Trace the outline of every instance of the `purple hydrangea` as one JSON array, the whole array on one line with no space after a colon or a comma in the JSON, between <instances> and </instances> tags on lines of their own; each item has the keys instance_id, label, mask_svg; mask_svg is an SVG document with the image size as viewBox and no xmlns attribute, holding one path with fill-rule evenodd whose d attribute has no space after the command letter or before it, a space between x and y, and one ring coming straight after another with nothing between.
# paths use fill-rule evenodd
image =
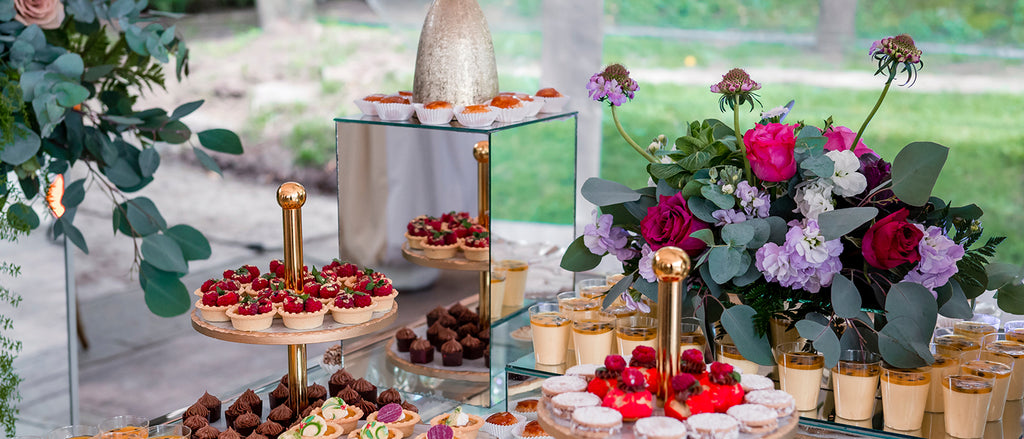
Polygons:
<instances>
[{"instance_id":1,"label":"purple hydrangea","mask_svg":"<svg viewBox=\"0 0 1024 439\"><path fill-rule=\"evenodd\" d=\"M620 106L628 100L633 99L638 88L638 83L629 77L629 71L623 66L619 64L612 64L599 73L593 75L588 82L586 86L590 98L596 101L601 102L608 101L614 106Z\"/></svg>"},{"instance_id":2,"label":"purple hydrangea","mask_svg":"<svg viewBox=\"0 0 1024 439\"><path fill-rule=\"evenodd\" d=\"M712 216L719 221L715 225L720 226L727 224L740 223L752 218L765 218L769 217L770 200L769 196L766 192L762 191L751 185L746 181L740 181L737 185L733 194L738 200L741 209L722 209L712 212Z\"/></svg>"},{"instance_id":3,"label":"purple hydrangea","mask_svg":"<svg viewBox=\"0 0 1024 439\"><path fill-rule=\"evenodd\" d=\"M712 216L718 221L714 224L717 226L722 226L727 224L742 223L748 219L744 212L732 209L721 209L712 212Z\"/></svg>"},{"instance_id":4,"label":"purple hydrangea","mask_svg":"<svg viewBox=\"0 0 1024 439\"><path fill-rule=\"evenodd\" d=\"M641 277L649 282L657 282L657 278L653 271L653 267L652 265L654 253L648 244L644 244L641 249L641 257L638 264L638 271Z\"/></svg>"},{"instance_id":5,"label":"purple hydrangea","mask_svg":"<svg viewBox=\"0 0 1024 439\"><path fill-rule=\"evenodd\" d=\"M628 233L622 228L612 226L613 222L612 214L604 214L596 218L596 224L587 224L584 229L584 244L594 255L603 255L607 253L613 254L621 261L628 260L636 256L636 251L628 247L629 239Z\"/></svg>"},{"instance_id":6,"label":"purple hydrangea","mask_svg":"<svg viewBox=\"0 0 1024 439\"><path fill-rule=\"evenodd\" d=\"M957 244L947 236L940 227L931 226L926 229L922 225L913 224L924 232L924 236L918 244L918 251L921 257L919 264L905 276L903 281L918 283L927 288L937 297L936 288L946 284L952 276L958 272L957 262L964 256L965 252L963 247Z\"/></svg>"},{"instance_id":7,"label":"purple hydrangea","mask_svg":"<svg viewBox=\"0 0 1024 439\"><path fill-rule=\"evenodd\" d=\"M790 222L791 229L787 232L785 242L782 246L772 243L767 243L756 252L755 266L764 274L766 280L776 282L785 287L805 290L814 293L831 284L833 276L843 268L838 256L843 252L843 245L839 239L827 241L821 236L817 221L807 220L806 225L794 220Z\"/></svg>"}]
</instances>

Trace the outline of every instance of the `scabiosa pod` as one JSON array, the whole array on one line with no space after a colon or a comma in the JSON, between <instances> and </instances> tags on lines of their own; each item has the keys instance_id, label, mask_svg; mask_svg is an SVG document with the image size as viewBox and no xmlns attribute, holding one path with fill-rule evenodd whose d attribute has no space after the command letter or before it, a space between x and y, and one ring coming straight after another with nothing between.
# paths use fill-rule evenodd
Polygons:
<instances>
[{"instance_id":1,"label":"scabiosa pod","mask_svg":"<svg viewBox=\"0 0 1024 439\"><path fill-rule=\"evenodd\" d=\"M727 104L733 109L745 103L750 103L752 112L754 102L761 104L757 98L758 96L753 92L761 88L760 84L753 80L746 71L740 68L734 68L721 77L724 78L718 83L711 85L710 91L714 93L719 93L723 95L720 101L720 110L725 113L725 105Z\"/></svg>"},{"instance_id":2,"label":"scabiosa pod","mask_svg":"<svg viewBox=\"0 0 1024 439\"><path fill-rule=\"evenodd\" d=\"M638 83L629 77L629 72L625 67L620 64L613 64L608 66L601 72L593 75L590 79L586 87L591 98L599 102L608 102L613 106L620 106L628 100L632 100L638 87Z\"/></svg>"},{"instance_id":3,"label":"scabiosa pod","mask_svg":"<svg viewBox=\"0 0 1024 439\"><path fill-rule=\"evenodd\" d=\"M923 67L921 56L923 52L917 48L912 37L906 34L896 35L873 42L868 54L878 62L878 69L875 74L885 73L889 76L890 80L895 77L900 66L904 68L898 73L907 73L907 80L903 85L912 84L916 81L917 71Z\"/></svg>"}]
</instances>

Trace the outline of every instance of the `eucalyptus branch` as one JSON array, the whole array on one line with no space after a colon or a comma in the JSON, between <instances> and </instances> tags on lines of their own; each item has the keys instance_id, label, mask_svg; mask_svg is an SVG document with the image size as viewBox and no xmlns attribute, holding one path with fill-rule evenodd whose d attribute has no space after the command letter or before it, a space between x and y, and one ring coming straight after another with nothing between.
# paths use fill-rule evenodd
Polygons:
<instances>
[{"instance_id":1,"label":"eucalyptus branch","mask_svg":"<svg viewBox=\"0 0 1024 439\"><path fill-rule=\"evenodd\" d=\"M641 147L626 133L617 116L616 110L616 106L611 105L611 112L615 126L619 133L627 143L641 155L651 163L659 163L659 160L649 153L643 148Z\"/></svg>"}]
</instances>

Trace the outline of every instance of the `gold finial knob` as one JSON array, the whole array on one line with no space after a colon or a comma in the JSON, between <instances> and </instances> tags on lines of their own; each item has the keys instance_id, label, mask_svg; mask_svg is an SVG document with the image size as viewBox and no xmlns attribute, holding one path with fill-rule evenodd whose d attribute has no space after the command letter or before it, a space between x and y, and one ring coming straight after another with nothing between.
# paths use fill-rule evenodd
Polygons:
<instances>
[{"instance_id":1,"label":"gold finial knob","mask_svg":"<svg viewBox=\"0 0 1024 439\"><path fill-rule=\"evenodd\" d=\"M660 249L656 252L653 258L652 266L654 273L660 281L670 282L675 281L680 281L688 275L691 267L690 259L687 253L681 249L676 247L668 246Z\"/></svg>"},{"instance_id":2,"label":"gold finial knob","mask_svg":"<svg viewBox=\"0 0 1024 439\"><path fill-rule=\"evenodd\" d=\"M298 209L302 207L306 200L306 192L304 188L301 184L294 182L287 182L279 186L277 193L277 199L280 206L284 209Z\"/></svg>"},{"instance_id":3,"label":"gold finial knob","mask_svg":"<svg viewBox=\"0 0 1024 439\"><path fill-rule=\"evenodd\" d=\"M479 141L474 145L473 152L474 156L478 162L483 163L487 163L489 160L489 141Z\"/></svg>"}]
</instances>

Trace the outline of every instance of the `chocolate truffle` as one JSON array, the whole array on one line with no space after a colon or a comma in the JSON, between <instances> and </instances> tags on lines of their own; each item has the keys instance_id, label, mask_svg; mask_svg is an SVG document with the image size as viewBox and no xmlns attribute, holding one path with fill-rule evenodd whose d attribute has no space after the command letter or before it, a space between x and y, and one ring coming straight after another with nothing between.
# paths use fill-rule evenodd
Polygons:
<instances>
[{"instance_id":1,"label":"chocolate truffle","mask_svg":"<svg viewBox=\"0 0 1024 439\"><path fill-rule=\"evenodd\" d=\"M432 345L436 344L437 335L445 328L439 322L435 322L434 324L430 326L426 332L427 341ZM410 344L410 349L412 348Z\"/></svg>"},{"instance_id":2,"label":"chocolate truffle","mask_svg":"<svg viewBox=\"0 0 1024 439\"><path fill-rule=\"evenodd\" d=\"M400 352L408 352L411 344L417 337L413 331L407 327L403 327L397 331L395 337L397 350Z\"/></svg>"},{"instance_id":3,"label":"chocolate truffle","mask_svg":"<svg viewBox=\"0 0 1024 439\"><path fill-rule=\"evenodd\" d=\"M216 428L210 425L205 425L207 426L201 428L197 431L193 433L194 439L217 439L221 432Z\"/></svg>"},{"instance_id":4,"label":"chocolate truffle","mask_svg":"<svg viewBox=\"0 0 1024 439\"><path fill-rule=\"evenodd\" d=\"M357 404L357 405L363 413L363 417L361 419L365 420L370 414L377 411L378 409L377 405L369 401L364 400Z\"/></svg>"},{"instance_id":5,"label":"chocolate truffle","mask_svg":"<svg viewBox=\"0 0 1024 439\"><path fill-rule=\"evenodd\" d=\"M210 411L205 406L198 402L188 408L183 415L183 418L188 418L194 416L200 416L209 421L210 415Z\"/></svg>"},{"instance_id":6,"label":"chocolate truffle","mask_svg":"<svg viewBox=\"0 0 1024 439\"><path fill-rule=\"evenodd\" d=\"M306 407L303 410L298 418L299 419L301 420L310 415L315 408L317 408L311 404Z\"/></svg>"},{"instance_id":7,"label":"chocolate truffle","mask_svg":"<svg viewBox=\"0 0 1024 439\"><path fill-rule=\"evenodd\" d=\"M426 317L427 321L427 326L430 327L439 319L441 315L447 315L448 311L444 308L440 306L429 312Z\"/></svg>"},{"instance_id":8,"label":"chocolate truffle","mask_svg":"<svg viewBox=\"0 0 1024 439\"><path fill-rule=\"evenodd\" d=\"M446 328L454 328L458 326L458 320L454 317L450 315L446 316L441 316L436 323Z\"/></svg>"},{"instance_id":9,"label":"chocolate truffle","mask_svg":"<svg viewBox=\"0 0 1024 439\"><path fill-rule=\"evenodd\" d=\"M206 407L209 411L208 421L212 423L220 419L221 413L221 401L216 397L206 392L205 392L203 396L198 399L198 403Z\"/></svg>"},{"instance_id":10,"label":"chocolate truffle","mask_svg":"<svg viewBox=\"0 0 1024 439\"><path fill-rule=\"evenodd\" d=\"M224 413L225 418L228 426L234 425L235 420L241 415L247 413L252 412L251 407L243 401L237 399Z\"/></svg>"},{"instance_id":11,"label":"chocolate truffle","mask_svg":"<svg viewBox=\"0 0 1024 439\"><path fill-rule=\"evenodd\" d=\"M453 330L446 328L445 327L438 335L434 346L439 350L446 342L454 340L456 341L459 340L458 334Z\"/></svg>"},{"instance_id":12,"label":"chocolate truffle","mask_svg":"<svg viewBox=\"0 0 1024 439\"><path fill-rule=\"evenodd\" d=\"M268 420L261 424L256 428L255 433L263 435L269 438L275 438L279 435L284 431L284 427L276 422Z\"/></svg>"},{"instance_id":13,"label":"chocolate truffle","mask_svg":"<svg viewBox=\"0 0 1024 439\"><path fill-rule=\"evenodd\" d=\"M472 323L479 323L479 315L476 313L468 310L457 316L458 323L461 325Z\"/></svg>"},{"instance_id":14,"label":"chocolate truffle","mask_svg":"<svg viewBox=\"0 0 1024 439\"><path fill-rule=\"evenodd\" d=\"M287 385L279 383L277 387L269 394L270 409L272 410L278 406L285 403L290 397L290 392Z\"/></svg>"},{"instance_id":15,"label":"chocolate truffle","mask_svg":"<svg viewBox=\"0 0 1024 439\"><path fill-rule=\"evenodd\" d=\"M270 411L267 417L267 419L275 422L281 425L288 425L294 420L294 414L287 404L282 404Z\"/></svg>"},{"instance_id":16,"label":"chocolate truffle","mask_svg":"<svg viewBox=\"0 0 1024 439\"><path fill-rule=\"evenodd\" d=\"M376 403L377 397L377 387L363 378L358 379L351 387L357 392L363 400Z\"/></svg>"},{"instance_id":17,"label":"chocolate truffle","mask_svg":"<svg viewBox=\"0 0 1024 439\"><path fill-rule=\"evenodd\" d=\"M325 401L324 399L318 399L309 403L309 407L319 408L322 407L322 406Z\"/></svg>"},{"instance_id":18,"label":"chocolate truffle","mask_svg":"<svg viewBox=\"0 0 1024 439\"><path fill-rule=\"evenodd\" d=\"M325 399L327 396L327 389L323 386L315 383L307 387L307 401L314 401L320 399Z\"/></svg>"},{"instance_id":19,"label":"chocolate truffle","mask_svg":"<svg viewBox=\"0 0 1024 439\"><path fill-rule=\"evenodd\" d=\"M487 344L489 344L490 336L490 330L489 326L484 328L480 329L476 337L482 341Z\"/></svg>"},{"instance_id":20,"label":"chocolate truffle","mask_svg":"<svg viewBox=\"0 0 1024 439\"><path fill-rule=\"evenodd\" d=\"M380 393L377 398L377 404L381 406L393 403L400 404L402 400L399 392L395 389L391 388Z\"/></svg>"},{"instance_id":21,"label":"chocolate truffle","mask_svg":"<svg viewBox=\"0 0 1024 439\"><path fill-rule=\"evenodd\" d=\"M193 435L200 429L208 425L209 425L208 419L204 416L193 415L195 416L190 416L185 419L182 424L190 429Z\"/></svg>"},{"instance_id":22,"label":"chocolate truffle","mask_svg":"<svg viewBox=\"0 0 1024 439\"><path fill-rule=\"evenodd\" d=\"M418 413L418 407L407 401L401 403L402 409L407 410Z\"/></svg>"},{"instance_id":23,"label":"chocolate truffle","mask_svg":"<svg viewBox=\"0 0 1024 439\"><path fill-rule=\"evenodd\" d=\"M263 411L263 402L261 398L251 389L247 389L243 394L239 396L238 400L243 401L249 406L253 413L258 414L256 415L261 416ZM244 437L246 434L239 431Z\"/></svg>"},{"instance_id":24,"label":"chocolate truffle","mask_svg":"<svg viewBox=\"0 0 1024 439\"><path fill-rule=\"evenodd\" d=\"M350 405L354 405L363 400L358 393L350 386L346 386L346 387L335 395L340 398Z\"/></svg>"},{"instance_id":25,"label":"chocolate truffle","mask_svg":"<svg viewBox=\"0 0 1024 439\"><path fill-rule=\"evenodd\" d=\"M270 439L266 436L258 433L254 432L244 438L247 439Z\"/></svg>"},{"instance_id":26,"label":"chocolate truffle","mask_svg":"<svg viewBox=\"0 0 1024 439\"><path fill-rule=\"evenodd\" d=\"M463 349L460 343L454 340L449 340L442 345L440 350L442 358L442 366L453 367L461 366L463 361Z\"/></svg>"},{"instance_id":27,"label":"chocolate truffle","mask_svg":"<svg viewBox=\"0 0 1024 439\"><path fill-rule=\"evenodd\" d=\"M465 311L468 311L468 308L463 305L462 304L457 302L448 309L448 313L454 316L455 315Z\"/></svg>"},{"instance_id":28,"label":"chocolate truffle","mask_svg":"<svg viewBox=\"0 0 1024 439\"><path fill-rule=\"evenodd\" d=\"M476 323L467 323L462 325L458 328L457 332L459 339L461 339L468 335L472 335L477 336L479 329Z\"/></svg>"},{"instance_id":29,"label":"chocolate truffle","mask_svg":"<svg viewBox=\"0 0 1024 439\"><path fill-rule=\"evenodd\" d=\"M247 436L253 432L260 424L260 417L252 412L248 412L241 415L236 419L232 425L235 430L242 436Z\"/></svg>"},{"instance_id":30,"label":"chocolate truffle","mask_svg":"<svg viewBox=\"0 0 1024 439\"><path fill-rule=\"evenodd\" d=\"M427 364L433 362L434 352L434 347L426 340L419 339L413 342L410 348L410 360L412 363Z\"/></svg>"},{"instance_id":31,"label":"chocolate truffle","mask_svg":"<svg viewBox=\"0 0 1024 439\"><path fill-rule=\"evenodd\" d=\"M486 347L480 340L470 335L465 337L459 342L463 348L463 355L465 359L473 360L481 358Z\"/></svg>"},{"instance_id":32,"label":"chocolate truffle","mask_svg":"<svg viewBox=\"0 0 1024 439\"><path fill-rule=\"evenodd\" d=\"M347 386L354 382L354 378L348 372L342 369L334 373L330 378L328 384L329 395L335 395Z\"/></svg>"},{"instance_id":33,"label":"chocolate truffle","mask_svg":"<svg viewBox=\"0 0 1024 439\"><path fill-rule=\"evenodd\" d=\"M236 431L232 428L229 427L226 431L220 433L217 437L217 439L242 439L242 436Z\"/></svg>"},{"instance_id":34,"label":"chocolate truffle","mask_svg":"<svg viewBox=\"0 0 1024 439\"><path fill-rule=\"evenodd\" d=\"M290 385L289 384L289 378L288 374L284 374L286 375L283 375L280 381L280 383L286 386Z\"/></svg>"}]
</instances>

